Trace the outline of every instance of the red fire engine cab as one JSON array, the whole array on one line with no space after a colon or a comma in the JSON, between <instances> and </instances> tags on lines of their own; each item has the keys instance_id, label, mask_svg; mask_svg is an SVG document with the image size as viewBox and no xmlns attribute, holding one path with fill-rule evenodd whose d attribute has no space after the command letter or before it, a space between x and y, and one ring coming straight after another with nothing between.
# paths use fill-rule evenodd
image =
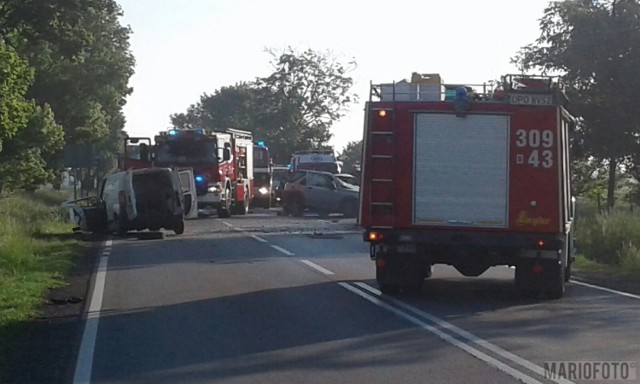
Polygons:
<instances>
[{"instance_id":1,"label":"red fire engine cab","mask_svg":"<svg viewBox=\"0 0 640 384\"><path fill-rule=\"evenodd\" d=\"M172 129L155 136L153 146L148 138L125 138L124 168L156 167L193 168L196 190L198 208L215 208L219 217L229 217L232 213L244 215L248 212L252 193L253 173L253 145L251 132L228 128L220 131L208 132L202 129L188 129L184 130Z\"/></svg>"},{"instance_id":2,"label":"red fire engine cab","mask_svg":"<svg viewBox=\"0 0 640 384\"><path fill-rule=\"evenodd\" d=\"M556 78L538 76L506 75L497 89L488 91L486 86L444 86L437 75L414 75L410 82L371 85L371 96L366 104L359 223L365 229L364 240L370 243L371 257L375 261L377 282L384 293L418 289L431 273L433 264L449 264L466 276L479 276L491 266L506 265L515 267L515 286L526 295L544 293L553 298L563 297L574 255L574 200L571 195L570 180L569 137L574 120L564 107L567 101Z\"/></svg>"}]
</instances>

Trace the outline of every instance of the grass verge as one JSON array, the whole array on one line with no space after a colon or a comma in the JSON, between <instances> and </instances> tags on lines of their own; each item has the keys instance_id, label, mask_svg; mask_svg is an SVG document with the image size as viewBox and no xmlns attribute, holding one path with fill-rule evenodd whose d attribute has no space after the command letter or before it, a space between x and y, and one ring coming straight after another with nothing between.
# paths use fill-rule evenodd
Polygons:
<instances>
[{"instance_id":1,"label":"grass verge","mask_svg":"<svg viewBox=\"0 0 640 384\"><path fill-rule=\"evenodd\" d=\"M82 251L82 243L71 236L72 226L66 220L67 212L59 206L67 198L66 194L49 190L26 194L17 194L7 197L0 198L0 341L0 366L16 347L11 340L16 340L23 329L20 324L37 316L37 309L43 302L48 291L64 285L66 276Z\"/></svg>"}]
</instances>

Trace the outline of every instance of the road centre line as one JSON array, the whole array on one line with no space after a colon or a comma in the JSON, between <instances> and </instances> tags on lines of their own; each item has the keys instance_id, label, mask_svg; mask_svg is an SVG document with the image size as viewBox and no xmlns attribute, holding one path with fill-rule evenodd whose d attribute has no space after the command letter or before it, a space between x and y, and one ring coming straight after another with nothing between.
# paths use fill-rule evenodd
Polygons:
<instances>
[{"instance_id":1,"label":"road centre line","mask_svg":"<svg viewBox=\"0 0 640 384\"><path fill-rule=\"evenodd\" d=\"M241 232L253 238L258 241L265 243L268 243L268 240L265 239L256 235L252 235L248 233L243 231L242 229L234 227L233 225L225 221L222 221L222 223L231 229ZM271 244L270 246L275 249L284 254L288 256L294 256L295 254L279 246Z\"/></svg>"},{"instance_id":2,"label":"road centre line","mask_svg":"<svg viewBox=\"0 0 640 384\"><path fill-rule=\"evenodd\" d=\"M316 264L310 261L305 259L301 259L300 261L310 267L321 273L325 274L326 275L334 275L334 272L331 271L322 267L322 266Z\"/></svg>"},{"instance_id":3,"label":"road centre line","mask_svg":"<svg viewBox=\"0 0 640 384\"><path fill-rule=\"evenodd\" d=\"M251 237L260 242L267 243L268 243L268 240L265 239L256 235L251 235Z\"/></svg>"},{"instance_id":4,"label":"road centre line","mask_svg":"<svg viewBox=\"0 0 640 384\"><path fill-rule=\"evenodd\" d=\"M90 384L91 380L93 361L101 308L104 294L104 290L108 265L108 254L110 254L112 245L112 240L110 239L105 242L105 248L100 259L97 271L92 295L78 355L73 380L73 384Z\"/></svg>"},{"instance_id":5,"label":"road centre line","mask_svg":"<svg viewBox=\"0 0 640 384\"><path fill-rule=\"evenodd\" d=\"M545 369L523 358L503 349L456 326L417 308L392 297L385 296L385 299L407 311L431 322L437 325L441 329L445 329L450 332L455 334L471 343L475 344L484 348L527 369L540 375L545 377ZM367 284L360 282L353 283L363 289L364 289L377 296L383 295L379 290ZM560 379L552 381L564 384L571 383L571 381Z\"/></svg>"},{"instance_id":6,"label":"road centre line","mask_svg":"<svg viewBox=\"0 0 640 384\"><path fill-rule=\"evenodd\" d=\"M286 255L290 256L294 256L295 254L279 246L271 244L270 246L275 249Z\"/></svg>"},{"instance_id":7,"label":"road centre line","mask_svg":"<svg viewBox=\"0 0 640 384\"><path fill-rule=\"evenodd\" d=\"M635 299L640 299L640 295L637 295L625 292L599 286L590 284L588 283L573 279L571 279L571 283L572 283L586 287L603 291L610 293L616 294L622 296Z\"/></svg>"},{"instance_id":8,"label":"road centre line","mask_svg":"<svg viewBox=\"0 0 640 384\"><path fill-rule=\"evenodd\" d=\"M513 368L497 359L446 333L437 327L432 325L381 300L372 294L361 290L344 282L340 282L339 285L355 294L376 305L402 318L427 331L437 336L444 341L462 350L522 382L528 384L541 384L541 382L532 377Z\"/></svg>"}]
</instances>

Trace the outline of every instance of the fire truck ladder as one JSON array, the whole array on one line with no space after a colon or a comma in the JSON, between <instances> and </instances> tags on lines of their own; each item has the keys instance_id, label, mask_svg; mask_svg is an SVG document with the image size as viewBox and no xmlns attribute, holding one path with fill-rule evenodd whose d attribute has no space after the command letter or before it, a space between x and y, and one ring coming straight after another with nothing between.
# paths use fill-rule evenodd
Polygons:
<instances>
[{"instance_id":1,"label":"fire truck ladder","mask_svg":"<svg viewBox=\"0 0 640 384\"><path fill-rule=\"evenodd\" d=\"M369 196L371 221L372 227L383 228L389 228L394 226L395 222L394 191L396 184L394 181L394 175L396 171L394 167L394 142L393 121L389 125L377 126L374 124L369 137L371 166L369 170L370 174ZM392 119L392 116L387 116Z\"/></svg>"}]
</instances>

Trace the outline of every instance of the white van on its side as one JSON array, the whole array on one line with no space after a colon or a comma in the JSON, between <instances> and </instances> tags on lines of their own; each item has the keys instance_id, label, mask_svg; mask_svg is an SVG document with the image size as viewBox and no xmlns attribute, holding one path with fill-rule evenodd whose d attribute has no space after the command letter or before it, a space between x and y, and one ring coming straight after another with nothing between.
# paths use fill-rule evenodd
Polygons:
<instances>
[{"instance_id":1,"label":"white van on its side","mask_svg":"<svg viewBox=\"0 0 640 384\"><path fill-rule=\"evenodd\" d=\"M184 216L193 217L192 211L197 211L197 205L193 173L191 169L175 170L168 168L146 168L113 173L107 176L103 180L98 198L90 206L82 207L77 206L83 199L70 202L64 204L77 213L80 229L92 232L125 233L130 230L140 230L147 229L156 231L162 228L172 230L177 234L182 234L184 230Z\"/></svg>"}]
</instances>

